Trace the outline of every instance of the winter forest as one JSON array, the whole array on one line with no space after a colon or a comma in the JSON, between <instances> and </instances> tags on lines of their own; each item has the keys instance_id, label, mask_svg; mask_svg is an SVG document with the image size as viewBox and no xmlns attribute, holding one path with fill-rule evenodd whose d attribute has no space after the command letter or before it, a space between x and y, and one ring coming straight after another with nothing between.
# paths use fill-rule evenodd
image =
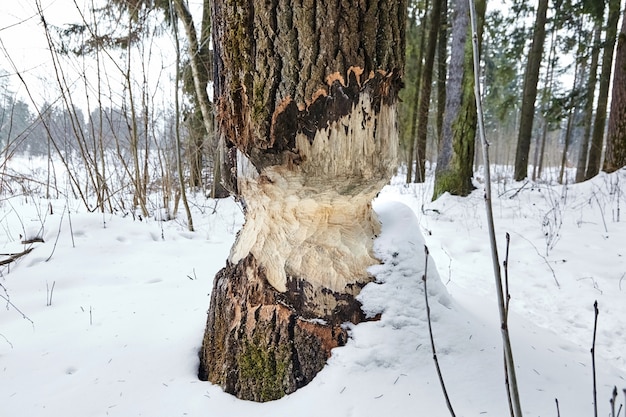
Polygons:
<instances>
[{"instance_id":1,"label":"winter forest","mask_svg":"<svg viewBox=\"0 0 626 417\"><path fill-rule=\"evenodd\" d=\"M0 4L0 307L0 416L395 416L626 416L626 223L620 210L626 203L626 5L623 0L295 0L20 0Z\"/></svg>"}]
</instances>

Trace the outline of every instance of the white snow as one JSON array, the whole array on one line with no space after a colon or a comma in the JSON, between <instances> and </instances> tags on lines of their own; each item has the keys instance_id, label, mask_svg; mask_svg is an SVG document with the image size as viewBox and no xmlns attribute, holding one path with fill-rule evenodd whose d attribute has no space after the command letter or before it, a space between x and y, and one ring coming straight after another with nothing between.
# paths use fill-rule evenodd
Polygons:
<instances>
[{"instance_id":1,"label":"white snow","mask_svg":"<svg viewBox=\"0 0 626 417\"><path fill-rule=\"evenodd\" d=\"M349 344L335 350L327 366L309 385L280 400L262 404L238 400L212 384L197 380L198 351L202 338L213 277L223 265L244 217L236 203L229 199L216 202L194 195L196 233L189 233L181 219L168 222L87 212L77 200L48 200L36 195L5 195L0 202L0 252L6 254L24 251L20 236L41 236L45 242L32 244L35 250L2 269L0 293L3 308L0 312L0 416L20 417L43 416L346 416L449 416L432 359L424 299L424 244L430 249L427 284L436 347L446 386L457 416L508 416L503 369L501 336L481 188L465 198L446 195L431 203L432 178L424 185L405 185L397 178L381 192L374 205L384 226L374 246L383 264L370 267L378 282L367 285L360 296L367 314L382 314L381 319L352 326ZM624 403L626 364L626 216L617 212L626 205L626 170L609 175L603 174L586 183L567 186L505 182L494 183L494 210L502 262L505 254L505 233L510 233L509 280L511 299L510 326L524 416L557 416L555 397L562 416L588 416L593 414L591 354L595 299L600 308L596 345L599 415L609 415L609 395L615 384L619 391L618 404Z\"/></svg>"}]
</instances>

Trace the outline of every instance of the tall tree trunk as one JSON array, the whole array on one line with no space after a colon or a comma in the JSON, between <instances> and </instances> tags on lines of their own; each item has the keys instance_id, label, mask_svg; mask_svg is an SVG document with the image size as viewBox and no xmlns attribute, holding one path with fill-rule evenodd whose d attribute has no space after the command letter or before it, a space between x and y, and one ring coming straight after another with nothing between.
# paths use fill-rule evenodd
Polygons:
<instances>
[{"instance_id":1,"label":"tall tree trunk","mask_svg":"<svg viewBox=\"0 0 626 417\"><path fill-rule=\"evenodd\" d=\"M367 8L358 0L337 3L320 0L297 3L279 0L270 8L264 1L218 0L213 5L217 134L238 153L238 184L247 219L233 247L225 268L216 275L201 353L199 375L221 386L228 392L245 399L260 401L274 400L307 384L325 364L332 348L344 344L348 335L341 324L347 321L358 322L365 319L355 295L372 279L366 269L377 262L372 253L372 243L380 228L370 202L395 171L398 142L396 106L404 64L406 2L371 1Z\"/></svg>"},{"instance_id":2,"label":"tall tree trunk","mask_svg":"<svg viewBox=\"0 0 626 417\"><path fill-rule=\"evenodd\" d=\"M199 40L192 16L184 0L173 0L177 16L182 22L188 41L190 63L194 85L195 101L200 110L200 115L205 132L190 143L191 172L190 183L193 187L201 185L201 176L203 161L203 151L205 139L213 134L212 114L213 110L208 94L207 89L210 73L209 67L210 55L208 45L210 22L209 5L204 5L201 36Z\"/></svg>"},{"instance_id":3,"label":"tall tree trunk","mask_svg":"<svg viewBox=\"0 0 626 417\"><path fill-rule=\"evenodd\" d=\"M433 72L441 12L442 4L443 0L434 0L432 9L430 14L428 36L425 51L425 57L422 74L422 78L419 98L417 132L416 140L417 144L417 166L415 176L415 182L425 182L425 176L426 146L427 145L428 119L431 99L431 95Z\"/></svg>"},{"instance_id":4,"label":"tall tree trunk","mask_svg":"<svg viewBox=\"0 0 626 417\"><path fill-rule=\"evenodd\" d=\"M591 139L591 143L589 151L589 158L585 178L589 179L598 174L600 167L606 122L608 98L613 61L614 50L617 34L617 28L620 12L621 0L609 0L608 5L608 17L603 51L601 72L599 82L599 88L598 99L594 124Z\"/></svg>"},{"instance_id":5,"label":"tall tree trunk","mask_svg":"<svg viewBox=\"0 0 626 417\"><path fill-rule=\"evenodd\" d=\"M544 91L542 95L542 129L541 136L537 138L536 145L532 179L534 182L537 178L541 178L545 153L545 146L547 137L547 133L549 125L548 115L548 111L552 97L552 93L554 81L554 72L556 60L555 58L556 50L557 28L555 24L552 29L550 47L548 55L547 65L548 65Z\"/></svg>"},{"instance_id":6,"label":"tall tree trunk","mask_svg":"<svg viewBox=\"0 0 626 417\"><path fill-rule=\"evenodd\" d=\"M611 109L609 119L606 150L603 171L611 173L625 166L626 166L626 8L622 20L622 26L617 45L612 94Z\"/></svg>"},{"instance_id":7,"label":"tall tree trunk","mask_svg":"<svg viewBox=\"0 0 626 417\"><path fill-rule=\"evenodd\" d=\"M563 178L565 174L565 169L567 162L568 158L567 158L571 137L574 115L574 110L570 109L567 121L566 131L564 139L564 143L561 160L558 180L559 184L563 184Z\"/></svg>"},{"instance_id":8,"label":"tall tree trunk","mask_svg":"<svg viewBox=\"0 0 626 417\"><path fill-rule=\"evenodd\" d=\"M174 99L175 111L175 133L174 131L176 147L176 166L180 190L180 194L186 214L187 220L187 227L190 232L194 232L193 220L189 204L187 197L185 183L183 174L183 170L181 152L180 111L179 89L180 81L180 45L177 21L174 19L173 29L176 51L176 67L177 69L175 77L175 95Z\"/></svg>"},{"instance_id":9,"label":"tall tree trunk","mask_svg":"<svg viewBox=\"0 0 626 417\"><path fill-rule=\"evenodd\" d=\"M538 0L538 5L533 34L533 38L528 57L527 65L525 70L520 123L517 145L515 162L514 179L518 181L522 180L527 177L528 161L531 140L539 73L543 52L546 33L545 27L548 4L548 0Z\"/></svg>"},{"instance_id":10,"label":"tall tree trunk","mask_svg":"<svg viewBox=\"0 0 626 417\"><path fill-rule=\"evenodd\" d=\"M417 133L417 128L419 112L419 106L422 81L422 72L424 68L423 57L424 53L425 33L429 0L426 0L424 7L424 14L421 19L419 34L419 46L416 51L413 49L416 60L417 71L415 80L414 91L411 109L411 120L410 133L409 154L407 166L407 174L406 183L413 181L413 159L415 158L417 171L424 163L424 155L419 155L419 147L416 155ZM415 23L416 16L412 23Z\"/></svg>"},{"instance_id":11,"label":"tall tree trunk","mask_svg":"<svg viewBox=\"0 0 626 417\"><path fill-rule=\"evenodd\" d=\"M131 71L133 58L132 51L132 43L129 42L126 51L127 55L126 66L124 74L125 84L127 91L129 103L128 105L130 114L127 118L127 123L130 133L130 148L133 166L133 172L132 179L134 186L133 204L135 209L138 205L144 217L148 217L148 212L146 204L147 195L146 197L147 185L143 182L144 176L141 171L141 166L139 158L139 124L135 106L135 99L131 76ZM131 35L133 24L132 13L129 13L128 21L129 39Z\"/></svg>"},{"instance_id":12,"label":"tall tree trunk","mask_svg":"<svg viewBox=\"0 0 626 417\"><path fill-rule=\"evenodd\" d=\"M541 127L541 138L537 141L537 145L539 154L539 160L537 164L537 173L535 176L535 172L533 169L533 182L538 178L540 178L543 171L543 162L545 158L546 154L546 141L548 137L548 126L549 124L545 117L543 119L543 123Z\"/></svg>"},{"instance_id":13,"label":"tall tree trunk","mask_svg":"<svg viewBox=\"0 0 626 417\"><path fill-rule=\"evenodd\" d=\"M576 183L584 181L585 177L589 152L589 146L593 117L593 107L597 81L597 74L601 37L601 19L594 22L594 31L590 66L585 98L584 115L583 120L584 132L581 141L577 164L576 177L575 179Z\"/></svg>"},{"instance_id":14,"label":"tall tree trunk","mask_svg":"<svg viewBox=\"0 0 626 417\"><path fill-rule=\"evenodd\" d=\"M447 62L448 30L448 0L442 0L442 5L438 37L437 66L437 108L436 123L437 147L441 139L444 114L445 110L446 94Z\"/></svg>"},{"instance_id":15,"label":"tall tree trunk","mask_svg":"<svg viewBox=\"0 0 626 417\"><path fill-rule=\"evenodd\" d=\"M436 169L433 198L435 199L445 192L457 195L468 195L473 189L472 181L477 115L474 91L473 56L469 20L469 3L465 0L457 0L452 25L452 44L446 93L446 104ZM479 42L482 35L486 5L485 0L478 0L476 4Z\"/></svg>"},{"instance_id":16,"label":"tall tree trunk","mask_svg":"<svg viewBox=\"0 0 626 417\"><path fill-rule=\"evenodd\" d=\"M575 66L574 73L574 78L571 93L571 97L574 97L577 91L584 91L584 77L586 70L586 64L584 56L586 49L583 45L584 39L582 23L578 28L578 36ZM563 179L568 159L568 155L576 117L577 115L577 108L571 100L568 104L570 106L565 135L559 175L559 183L563 185Z\"/></svg>"}]
</instances>

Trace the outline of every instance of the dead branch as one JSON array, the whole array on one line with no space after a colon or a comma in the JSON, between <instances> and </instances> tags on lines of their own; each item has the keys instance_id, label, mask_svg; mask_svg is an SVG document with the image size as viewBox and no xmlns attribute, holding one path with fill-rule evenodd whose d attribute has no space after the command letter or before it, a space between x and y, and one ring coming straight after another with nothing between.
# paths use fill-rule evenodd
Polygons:
<instances>
[{"instance_id":1,"label":"dead branch","mask_svg":"<svg viewBox=\"0 0 626 417\"><path fill-rule=\"evenodd\" d=\"M474 72L474 91L478 121L478 130L482 146L485 171L484 197L493 265L501 327L504 353L506 360L506 366L510 387L511 399L515 413L514 417L523 417L516 375L515 366L510 338L508 328L505 295L502 286L502 278L496 239L493 214L490 169L488 145L484 126L480 85L480 70L477 23L474 0L469 0L470 6L470 18L472 34L472 41Z\"/></svg>"},{"instance_id":2,"label":"dead branch","mask_svg":"<svg viewBox=\"0 0 626 417\"><path fill-rule=\"evenodd\" d=\"M450 413L451 417L455 417L456 415L453 408L446 388L436 352L431 320L430 309L428 298L427 280L429 251L427 246L424 246L425 254L425 260L424 273L422 276L422 280L424 284L424 291L425 303L429 333L431 344L431 348L436 369L448 409Z\"/></svg>"},{"instance_id":3,"label":"dead branch","mask_svg":"<svg viewBox=\"0 0 626 417\"><path fill-rule=\"evenodd\" d=\"M7 290L0 282L0 288L4 294L0 293L0 299L5 300L6 302L6 307L8 310L10 306L11 307L21 315L22 315L22 318L28 320L34 327L34 322L23 312L14 304L11 301Z\"/></svg>"},{"instance_id":4,"label":"dead branch","mask_svg":"<svg viewBox=\"0 0 626 417\"><path fill-rule=\"evenodd\" d=\"M599 313L598 304L597 299L594 303L594 320L593 337L591 350L592 362L593 386L593 397L594 413L594 417L598 417L597 396L597 384L596 373L595 354L596 334L598 317Z\"/></svg>"},{"instance_id":5,"label":"dead branch","mask_svg":"<svg viewBox=\"0 0 626 417\"><path fill-rule=\"evenodd\" d=\"M44 242L43 238L39 237L34 237L36 238L26 239L21 241L21 244L27 244L40 243L44 243Z\"/></svg>"},{"instance_id":6,"label":"dead branch","mask_svg":"<svg viewBox=\"0 0 626 417\"><path fill-rule=\"evenodd\" d=\"M0 266L6 265L16 261L18 259L30 253L35 248L31 247L30 247L21 252L17 253L9 254L0 254L0 256L8 256L8 258L6 259L0 260Z\"/></svg>"}]
</instances>

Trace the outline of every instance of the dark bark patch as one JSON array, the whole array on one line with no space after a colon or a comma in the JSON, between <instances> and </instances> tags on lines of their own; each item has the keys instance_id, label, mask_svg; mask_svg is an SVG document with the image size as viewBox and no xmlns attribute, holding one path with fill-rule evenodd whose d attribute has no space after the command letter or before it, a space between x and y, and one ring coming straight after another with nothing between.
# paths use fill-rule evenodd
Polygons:
<instances>
[{"instance_id":1,"label":"dark bark patch","mask_svg":"<svg viewBox=\"0 0 626 417\"><path fill-rule=\"evenodd\" d=\"M250 254L236 264L229 264L216 275L205 334L200 352L199 378L222 386L225 391L243 399L258 401L268 401L280 398L309 383L324 366L333 348L344 345L347 340L347 331L341 326L342 321L329 315L316 320L310 304L311 300L304 297L286 297L274 289L267 281L263 267L259 266L254 256ZM358 302L349 294L340 295L330 294L342 307L337 310L339 317L350 320L363 317ZM291 280L296 292L301 294L311 290L303 280Z\"/></svg>"},{"instance_id":2,"label":"dark bark patch","mask_svg":"<svg viewBox=\"0 0 626 417\"><path fill-rule=\"evenodd\" d=\"M372 99L373 110L375 114L379 113L383 104L390 105L396 102L398 92L403 86L399 70L393 70L388 73L381 71L370 73L367 79L361 82L363 69L359 67L351 67L347 74L348 82L338 73L332 74L327 78L329 84L324 93L318 91L311 102L307 105L300 109L291 99L287 99L287 104L282 104L276 108L272 118L271 133L271 149L275 152L280 152L286 150L295 151L295 138L298 133L305 134L311 144L317 131L326 128L331 124L348 115L359 101L361 94L368 93Z\"/></svg>"},{"instance_id":3,"label":"dark bark patch","mask_svg":"<svg viewBox=\"0 0 626 417\"><path fill-rule=\"evenodd\" d=\"M296 130L298 126L297 120L299 112L297 104L289 97L279 104L276 111L273 116L272 123L272 131L270 135L270 149L279 150L291 150L295 149L295 135L291 136L290 132ZM280 123L275 120L278 115L282 115Z\"/></svg>"},{"instance_id":4,"label":"dark bark patch","mask_svg":"<svg viewBox=\"0 0 626 417\"><path fill-rule=\"evenodd\" d=\"M306 319L320 319L328 323L339 326L345 322L359 323L366 319L364 314L361 309L361 303L355 297L367 282L361 283L347 284L344 294L332 291L326 288L315 289L309 282L301 278L289 276L287 278L287 291L279 294L279 300L284 303L291 306L297 311L299 315Z\"/></svg>"}]
</instances>

